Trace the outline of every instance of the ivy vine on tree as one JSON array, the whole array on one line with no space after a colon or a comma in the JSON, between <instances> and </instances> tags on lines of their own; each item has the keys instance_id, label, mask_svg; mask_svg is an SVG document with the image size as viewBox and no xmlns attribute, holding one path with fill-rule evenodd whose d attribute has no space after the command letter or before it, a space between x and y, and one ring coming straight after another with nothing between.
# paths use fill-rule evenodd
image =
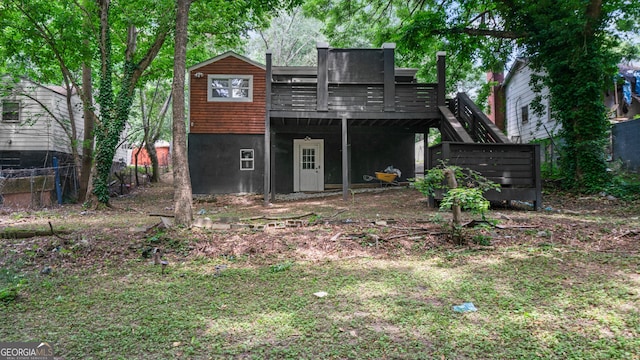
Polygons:
<instances>
[{"instance_id":1,"label":"ivy vine on tree","mask_svg":"<svg viewBox=\"0 0 640 360\"><path fill-rule=\"evenodd\" d=\"M309 0L305 8L308 13L325 21L325 32L331 41L337 41L343 46L358 42L364 35L369 36L374 46L390 41L398 43L399 64L421 68L419 75L429 81L435 73L434 54L441 49L448 52L448 90L453 90L475 64L481 63L484 70L502 70L514 54L528 58L531 66L543 76L533 79L533 86L547 86L551 92L550 103L553 115L562 123L564 143L562 162L564 186L578 191L595 192L603 188L610 180L605 157L608 124L602 95L621 55L613 51L625 34L637 34L640 29L640 5L638 1L618 0L565 0L511 1L445 0Z\"/></svg>"}]
</instances>

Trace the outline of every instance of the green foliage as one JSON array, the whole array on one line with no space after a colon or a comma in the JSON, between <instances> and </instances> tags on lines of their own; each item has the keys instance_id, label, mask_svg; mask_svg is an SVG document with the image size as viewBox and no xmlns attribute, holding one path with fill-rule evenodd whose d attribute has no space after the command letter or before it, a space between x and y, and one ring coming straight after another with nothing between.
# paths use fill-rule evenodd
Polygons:
<instances>
[{"instance_id":1,"label":"green foliage","mask_svg":"<svg viewBox=\"0 0 640 360\"><path fill-rule=\"evenodd\" d=\"M462 210L467 210L476 213L482 214L488 210L490 205L489 201L483 196L483 192L480 188L474 187L469 188L465 187L458 187L460 188L450 189L446 192L440 205L440 209L450 209L455 205L461 206Z\"/></svg>"},{"instance_id":2,"label":"green foliage","mask_svg":"<svg viewBox=\"0 0 640 360\"><path fill-rule=\"evenodd\" d=\"M277 13L277 17L273 18L268 28L258 30L260 36L251 37L245 47L245 51L250 59L261 60L265 58L265 54L267 49L271 50L273 64L280 66L315 66L317 59L316 43L322 41L327 41L320 33L322 23L316 19L304 16L301 6L289 11L282 10Z\"/></svg>"},{"instance_id":3,"label":"green foliage","mask_svg":"<svg viewBox=\"0 0 640 360\"><path fill-rule=\"evenodd\" d=\"M284 262L272 265L268 268L271 273L283 272L289 270L294 264L294 263L290 261L285 261L287 262Z\"/></svg>"},{"instance_id":4,"label":"green foliage","mask_svg":"<svg viewBox=\"0 0 640 360\"><path fill-rule=\"evenodd\" d=\"M451 232L451 237L456 244L461 245L465 242L463 230L456 215L456 211L463 210L469 211L475 214L480 214L484 220L484 213L489 209L490 203L484 196L484 192L490 190L500 191L500 185L488 180L479 173L470 169L464 169L457 166L447 165L443 162L439 166L428 170L425 174L424 179L413 179L414 186L425 196L434 196L437 190L442 190L444 193L440 206L440 210L451 210L454 212L453 221L450 228ZM451 188L445 181L446 173L452 171L457 181L457 187Z\"/></svg>"},{"instance_id":5,"label":"green foliage","mask_svg":"<svg viewBox=\"0 0 640 360\"><path fill-rule=\"evenodd\" d=\"M612 195L619 199L626 200L636 200L640 198L640 175L632 173L623 172L613 173L611 182L608 185L604 190L605 193Z\"/></svg>"},{"instance_id":6,"label":"green foliage","mask_svg":"<svg viewBox=\"0 0 640 360\"><path fill-rule=\"evenodd\" d=\"M20 288L27 284L27 280L12 270L4 268L6 269L0 269L0 303L10 303L16 300L19 294Z\"/></svg>"},{"instance_id":7,"label":"green foliage","mask_svg":"<svg viewBox=\"0 0 640 360\"><path fill-rule=\"evenodd\" d=\"M480 245L483 246L491 246L491 237L483 234L479 234L474 236L473 236L472 240L474 244Z\"/></svg>"},{"instance_id":8,"label":"green foliage","mask_svg":"<svg viewBox=\"0 0 640 360\"><path fill-rule=\"evenodd\" d=\"M424 179L414 179L413 183L416 189L426 196L433 196L437 190L442 190L445 192L440 206L441 210L450 209L455 205L459 205L464 210L470 211L477 214L484 214L488 209L490 205L489 201L484 197L483 193L489 190L500 190L500 185L488 180L479 173L470 169L464 169L457 166L447 165L443 163L440 166L432 168L425 173ZM445 183L445 170L453 170L458 184L458 188L452 189Z\"/></svg>"},{"instance_id":9,"label":"green foliage","mask_svg":"<svg viewBox=\"0 0 640 360\"><path fill-rule=\"evenodd\" d=\"M435 53L442 50L447 52L447 84L449 93L456 90L467 80L478 62L482 69L502 70L514 53L528 58L533 69L546 75L532 79L536 88L549 87L552 115L562 123L565 149L562 159L564 187L586 192L594 192L605 187L611 178L606 171L604 147L608 125L602 95L606 82L616 70L615 66L621 57L636 54L637 48L628 47L612 51L620 42L621 35L637 33L640 29L640 7L636 1L620 0L600 1L596 0L538 1L499 1L419 0L412 1L376 0L310 0L305 7L309 12L325 22L324 32L332 42L354 44L356 39L369 36L374 46L390 40L398 43L397 62L403 66L417 66L422 80L435 81Z\"/></svg>"}]
</instances>

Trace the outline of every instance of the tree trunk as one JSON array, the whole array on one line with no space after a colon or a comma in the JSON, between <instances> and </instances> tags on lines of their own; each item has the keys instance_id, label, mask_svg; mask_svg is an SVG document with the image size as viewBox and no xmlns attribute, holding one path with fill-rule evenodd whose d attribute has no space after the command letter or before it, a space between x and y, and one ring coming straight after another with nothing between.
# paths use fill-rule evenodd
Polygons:
<instances>
[{"instance_id":1,"label":"tree trunk","mask_svg":"<svg viewBox=\"0 0 640 360\"><path fill-rule=\"evenodd\" d=\"M174 65L174 73L172 90L173 98L173 154L174 194L175 224L190 227L192 220L192 191L188 164L186 144L185 105L185 96L184 92L186 65L187 25L189 8L191 4L191 0L177 0L177 8L175 42Z\"/></svg>"},{"instance_id":2,"label":"tree trunk","mask_svg":"<svg viewBox=\"0 0 640 360\"><path fill-rule=\"evenodd\" d=\"M159 165L159 161L155 147L155 143L159 140L162 130L163 126L172 98L171 92L167 97L158 115L159 119L157 126L152 132L151 141L146 143L148 152L152 163L152 168L153 172L151 182L159 182L160 178ZM148 146L150 142L152 145Z\"/></svg>"},{"instance_id":3,"label":"tree trunk","mask_svg":"<svg viewBox=\"0 0 640 360\"><path fill-rule=\"evenodd\" d=\"M82 148L82 161L80 170L79 189L79 202L84 202L88 199L90 192L89 186L90 182L92 168L94 141L95 113L90 109L93 105L92 88L92 81L91 68L87 63L83 63L82 70L82 90L84 94L83 101L84 130Z\"/></svg>"},{"instance_id":4,"label":"tree trunk","mask_svg":"<svg viewBox=\"0 0 640 360\"><path fill-rule=\"evenodd\" d=\"M134 166L135 168L135 173L136 187L138 187L140 186L138 173L138 161L139 155L141 151L144 148L141 146L139 147L138 147L136 152L134 156L135 160ZM143 144L146 145L146 144L147 143Z\"/></svg>"},{"instance_id":5,"label":"tree trunk","mask_svg":"<svg viewBox=\"0 0 640 360\"><path fill-rule=\"evenodd\" d=\"M150 144L149 142L145 142L145 149L146 149L152 164L152 175L149 181L154 183L159 181L159 162L156 149L155 148L155 144Z\"/></svg>"},{"instance_id":6,"label":"tree trunk","mask_svg":"<svg viewBox=\"0 0 640 360\"><path fill-rule=\"evenodd\" d=\"M455 228L460 226L461 222L461 208L459 204L458 204L456 200L452 206L452 226ZM447 182L447 184L450 189L454 189L458 187L458 185L455 176L455 171L451 169L445 169L444 172Z\"/></svg>"}]
</instances>

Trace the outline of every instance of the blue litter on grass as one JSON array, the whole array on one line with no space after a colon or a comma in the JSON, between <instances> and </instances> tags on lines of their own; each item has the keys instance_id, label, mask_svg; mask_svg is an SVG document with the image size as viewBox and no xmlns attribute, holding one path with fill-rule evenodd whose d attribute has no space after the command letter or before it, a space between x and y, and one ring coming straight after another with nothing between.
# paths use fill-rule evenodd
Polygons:
<instances>
[{"instance_id":1,"label":"blue litter on grass","mask_svg":"<svg viewBox=\"0 0 640 360\"><path fill-rule=\"evenodd\" d=\"M469 312L473 312L477 311L477 309L474 305L474 304L470 302L467 302L460 305L453 306L453 310L456 312L462 312L460 313Z\"/></svg>"}]
</instances>

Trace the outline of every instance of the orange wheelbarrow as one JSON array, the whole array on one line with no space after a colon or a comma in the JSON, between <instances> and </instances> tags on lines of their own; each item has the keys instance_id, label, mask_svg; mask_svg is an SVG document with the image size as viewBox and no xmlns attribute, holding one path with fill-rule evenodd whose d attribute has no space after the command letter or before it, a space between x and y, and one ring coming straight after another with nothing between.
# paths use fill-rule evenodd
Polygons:
<instances>
[{"instance_id":1,"label":"orange wheelbarrow","mask_svg":"<svg viewBox=\"0 0 640 360\"><path fill-rule=\"evenodd\" d=\"M397 178L397 174L393 173L375 172L375 177L370 175L363 175L363 180L368 181L366 182L372 181L377 179L378 180L383 184L387 184L398 185L398 182L394 180Z\"/></svg>"}]
</instances>

